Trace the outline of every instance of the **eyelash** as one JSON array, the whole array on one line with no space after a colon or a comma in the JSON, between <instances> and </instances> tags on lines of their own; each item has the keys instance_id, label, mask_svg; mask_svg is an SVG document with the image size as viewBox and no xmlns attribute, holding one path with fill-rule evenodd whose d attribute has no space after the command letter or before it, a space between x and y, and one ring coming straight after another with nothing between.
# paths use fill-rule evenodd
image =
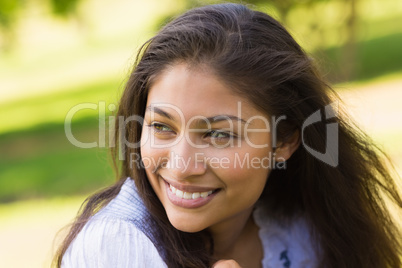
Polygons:
<instances>
[{"instance_id":1,"label":"eyelash","mask_svg":"<svg viewBox=\"0 0 402 268\"><path fill-rule=\"evenodd\" d=\"M205 135L205 137L210 137L217 140L221 140L225 139L236 138L237 136L227 132L216 130L209 130ZM154 122L146 126L153 129L154 132L159 134L170 133L174 132L170 127L166 125L161 123ZM221 134L225 135L225 137L216 137L216 135L220 135ZM159 128L167 128L170 130L162 130Z\"/></svg>"},{"instance_id":2,"label":"eyelash","mask_svg":"<svg viewBox=\"0 0 402 268\"><path fill-rule=\"evenodd\" d=\"M206 135L214 138L215 139L219 140L226 139L235 138L235 136L234 135L230 133L217 130L210 130ZM225 137L213 137L214 135L218 135L221 134L225 135Z\"/></svg>"},{"instance_id":3,"label":"eyelash","mask_svg":"<svg viewBox=\"0 0 402 268\"><path fill-rule=\"evenodd\" d=\"M174 131L168 126L164 124L154 122L146 126L151 127L153 131L157 133L165 133L170 132L170 133ZM169 129L170 130L161 130L157 128L163 128L165 127Z\"/></svg>"}]
</instances>

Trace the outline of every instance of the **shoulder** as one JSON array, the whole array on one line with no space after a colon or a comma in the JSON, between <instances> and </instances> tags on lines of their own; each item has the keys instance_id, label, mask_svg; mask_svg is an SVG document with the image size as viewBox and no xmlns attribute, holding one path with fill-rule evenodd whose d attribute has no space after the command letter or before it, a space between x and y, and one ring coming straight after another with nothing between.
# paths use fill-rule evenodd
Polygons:
<instances>
[{"instance_id":1,"label":"shoulder","mask_svg":"<svg viewBox=\"0 0 402 268\"><path fill-rule=\"evenodd\" d=\"M92 217L85 225L74 240L70 245L63 257L62 264L63 267L166 267L157 249L154 244L150 239L150 234L147 226L147 212L141 200L138 196L132 179L127 179L118 195L105 207Z\"/></svg>"},{"instance_id":2,"label":"shoulder","mask_svg":"<svg viewBox=\"0 0 402 268\"><path fill-rule=\"evenodd\" d=\"M264 250L263 267L291 267L310 268L317 267L318 259L315 244L312 238L310 229L308 223L302 216L296 217L291 221L287 222L281 222L271 218L267 214L262 208L257 207L256 211L254 213L254 218L260 229L259 234Z\"/></svg>"},{"instance_id":3,"label":"shoulder","mask_svg":"<svg viewBox=\"0 0 402 268\"><path fill-rule=\"evenodd\" d=\"M62 267L166 267L154 245L147 236L132 223L126 220L116 218L100 217L93 217L84 227L67 250L63 257L62 263Z\"/></svg>"}]
</instances>

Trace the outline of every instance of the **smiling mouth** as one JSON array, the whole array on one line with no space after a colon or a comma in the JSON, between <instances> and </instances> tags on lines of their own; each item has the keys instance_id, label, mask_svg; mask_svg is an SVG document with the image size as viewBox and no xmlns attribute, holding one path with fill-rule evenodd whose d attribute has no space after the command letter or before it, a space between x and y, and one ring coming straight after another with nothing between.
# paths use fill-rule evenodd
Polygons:
<instances>
[{"instance_id":1,"label":"smiling mouth","mask_svg":"<svg viewBox=\"0 0 402 268\"><path fill-rule=\"evenodd\" d=\"M164 182L166 187L166 192L167 196L171 203L177 206L184 208L191 209L195 209L203 206L209 203L218 193L221 189L220 188L216 189L207 188L203 187L192 186L186 185L188 186L179 186L183 188L179 189L173 186L165 180Z\"/></svg>"},{"instance_id":2,"label":"smiling mouth","mask_svg":"<svg viewBox=\"0 0 402 268\"><path fill-rule=\"evenodd\" d=\"M184 192L176 188L169 184L169 187L170 191L178 197L184 199L194 199L205 198L217 191L219 190L215 190L203 192Z\"/></svg>"}]
</instances>

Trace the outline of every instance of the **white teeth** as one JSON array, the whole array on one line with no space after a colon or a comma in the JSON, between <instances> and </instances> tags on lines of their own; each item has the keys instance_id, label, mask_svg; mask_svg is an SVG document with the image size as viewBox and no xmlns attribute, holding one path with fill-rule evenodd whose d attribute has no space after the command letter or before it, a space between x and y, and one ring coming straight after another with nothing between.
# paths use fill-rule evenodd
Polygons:
<instances>
[{"instance_id":1,"label":"white teeth","mask_svg":"<svg viewBox=\"0 0 402 268\"><path fill-rule=\"evenodd\" d=\"M208 196L208 192L202 192L201 194L201 198L202 197L204 198Z\"/></svg>"},{"instance_id":2,"label":"white teeth","mask_svg":"<svg viewBox=\"0 0 402 268\"><path fill-rule=\"evenodd\" d=\"M182 193L184 192L180 190L176 190L176 193L175 193L177 197L182 198L183 198L184 193Z\"/></svg>"},{"instance_id":3,"label":"white teeth","mask_svg":"<svg viewBox=\"0 0 402 268\"><path fill-rule=\"evenodd\" d=\"M170 188L173 193L176 193L176 188L174 188L174 187L170 185Z\"/></svg>"},{"instance_id":4,"label":"white teeth","mask_svg":"<svg viewBox=\"0 0 402 268\"><path fill-rule=\"evenodd\" d=\"M192 199L192 194L187 192L184 192L184 197L183 195L184 199Z\"/></svg>"},{"instance_id":5,"label":"white teeth","mask_svg":"<svg viewBox=\"0 0 402 268\"><path fill-rule=\"evenodd\" d=\"M169 187L172 193L176 195L177 197L187 199L196 199L201 197L205 198L211 194L212 194L213 191L203 192L193 192L195 193L188 192L184 192L180 190L177 189L171 185Z\"/></svg>"}]
</instances>

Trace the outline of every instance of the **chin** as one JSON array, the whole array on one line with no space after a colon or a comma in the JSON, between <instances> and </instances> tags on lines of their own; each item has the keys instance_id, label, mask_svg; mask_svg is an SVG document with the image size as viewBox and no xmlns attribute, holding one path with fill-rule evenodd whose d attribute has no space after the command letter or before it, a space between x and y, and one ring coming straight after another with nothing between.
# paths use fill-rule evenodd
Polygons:
<instances>
[{"instance_id":1,"label":"chin","mask_svg":"<svg viewBox=\"0 0 402 268\"><path fill-rule=\"evenodd\" d=\"M178 217L179 218L173 217L169 217L169 214L168 216L169 220L172 225L178 230L182 231L183 232L193 233L201 231L205 229L206 228L204 224L200 224L199 222L196 224L194 224L193 220L189 219L188 217L184 218Z\"/></svg>"}]
</instances>

